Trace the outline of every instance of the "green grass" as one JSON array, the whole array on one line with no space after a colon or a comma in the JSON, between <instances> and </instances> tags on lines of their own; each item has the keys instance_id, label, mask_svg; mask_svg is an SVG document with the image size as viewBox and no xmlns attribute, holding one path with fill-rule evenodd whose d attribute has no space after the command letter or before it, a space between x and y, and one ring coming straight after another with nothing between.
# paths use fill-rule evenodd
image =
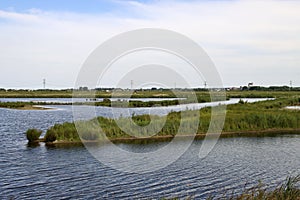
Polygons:
<instances>
[{"instance_id":1,"label":"green grass","mask_svg":"<svg viewBox=\"0 0 300 200\"><path fill-rule=\"evenodd\" d=\"M72 98L74 93L77 97L88 98L109 98L114 97L149 98L170 98L181 97L185 98L189 96L193 91L197 97L199 102L206 101L204 102L210 101L210 94L207 90L203 90L195 89L196 90L182 89L171 90L167 89L149 90L137 90L133 91L119 90L114 90L113 92L104 90L80 91L76 91L71 89L57 90L48 90L50 89L42 90L8 90L0 89L0 98ZM276 98L284 96L290 96L299 95L300 91L300 88L290 91L283 91L265 90L261 91L251 90L246 90L242 91L238 90L231 91L227 91L226 94L228 98L258 98L271 97ZM174 92L174 91L176 91L176 96Z\"/></svg>"},{"instance_id":2,"label":"green grass","mask_svg":"<svg viewBox=\"0 0 300 200\"><path fill-rule=\"evenodd\" d=\"M85 102L75 103L75 105L92 105L99 106L130 107L142 107L165 106L193 103L197 102L201 103L222 100L232 98L263 98L270 97L274 98L289 97L300 95L300 91L247 91L229 91L225 93L219 92L212 92L200 90L193 91L189 90L176 90L176 94L171 90L163 89L165 90L138 90L133 92L131 91L114 91L113 97L124 98L130 97L133 98L186 98L183 100L175 100L153 101L146 102L133 100L126 102L119 101L111 103L108 98L112 98L112 93L103 90L99 91L75 91L76 97L87 98L104 98L104 102ZM73 94L73 90L25 90L0 90L0 97L13 98L18 98L22 97L29 98L72 98ZM0 102L0 107L11 108L21 108L27 105L38 105L61 104L57 103L47 103L38 102L40 103L27 102L29 103L21 102ZM71 103L63 103L68 105Z\"/></svg>"},{"instance_id":3,"label":"green grass","mask_svg":"<svg viewBox=\"0 0 300 200\"><path fill-rule=\"evenodd\" d=\"M300 176L295 176L297 177L288 177L285 182L276 188L272 190L267 189L265 184L261 183L262 182L259 183L255 186L249 189L244 189L244 191L239 195L234 195L234 191L228 191L226 192L233 195L230 195L225 198L212 198L214 197L208 198L212 200L215 199L220 199L241 200L299 200L300 198L300 189L299 185L300 181Z\"/></svg>"},{"instance_id":4,"label":"green grass","mask_svg":"<svg viewBox=\"0 0 300 200\"><path fill-rule=\"evenodd\" d=\"M26 136L28 140L29 144L30 143L37 141L42 133L42 131L37 129L28 129L26 132Z\"/></svg>"},{"instance_id":5,"label":"green grass","mask_svg":"<svg viewBox=\"0 0 300 200\"><path fill-rule=\"evenodd\" d=\"M296 96L300 94L300 92L298 91L250 91L246 90L244 91L230 91L226 92L227 96L227 97L232 98L274 98L289 97Z\"/></svg>"},{"instance_id":6,"label":"green grass","mask_svg":"<svg viewBox=\"0 0 300 200\"><path fill-rule=\"evenodd\" d=\"M29 102L0 102L0 107L5 108L14 108L12 109L22 108L26 106L27 105L33 105L33 103Z\"/></svg>"},{"instance_id":7,"label":"green grass","mask_svg":"<svg viewBox=\"0 0 300 200\"><path fill-rule=\"evenodd\" d=\"M143 115L141 116L132 116L132 119L123 117L115 120L110 118L98 117L92 120L76 122L77 127L82 134L81 137L86 140L102 140L104 136L101 133L99 129L99 125L109 139L128 138L132 138L133 136L144 137L155 134L158 136L173 136L177 134L179 126L183 127L186 135L193 134L194 132L194 123L198 123L198 118L194 117L200 114L199 126L197 132L199 134L205 134L210 126L211 112L211 108L204 108L200 110L177 112L171 112L165 117ZM275 100L271 100L253 103L241 102L238 104L228 106L227 109L226 118L223 130L225 137L227 132L232 132L237 135L258 136L259 131L265 131L276 130L280 131L299 130L300 126L300 111L283 109L287 106L298 105L300 104L300 97L293 97L289 98L280 98ZM49 129L46 134L46 138L51 134L56 140L69 141L80 141L74 123L65 123L61 124L57 124ZM135 124L140 125L140 129L136 129L131 126ZM153 122L151 128L147 127L151 122ZM125 133L120 127L126 128ZM248 134L239 134L244 132ZM132 133L129 135L126 133Z\"/></svg>"},{"instance_id":8,"label":"green grass","mask_svg":"<svg viewBox=\"0 0 300 200\"><path fill-rule=\"evenodd\" d=\"M80 139L76 129L74 123L64 122L66 123L61 124L57 124L47 130L45 137L45 141L48 142L52 142L56 140L61 141L80 141Z\"/></svg>"},{"instance_id":9,"label":"green grass","mask_svg":"<svg viewBox=\"0 0 300 200\"><path fill-rule=\"evenodd\" d=\"M0 102L0 108L5 108L18 109L23 108L27 106L44 105L72 105L72 103L67 103L51 102L35 102L29 101L31 102Z\"/></svg>"},{"instance_id":10,"label":"green grass","mask_svg":"<svg viewBox=\"0 0 300 200\"><path fill-rule=\"evenodd\" d=\"M247 131L273 129L286 129L290 128L293 129L300 128L300 118L299 111L282 109L287 106L300 105L300 97L292 97L290 98L280 98L276 100L272 100L253 103L247 103L232 105L227 105L227 114L225 123L223 131Z\"/></svg>"},{"instance_id":11,"label":"green grass","mask_svg":"<svg viewBox=\"0 0 300 200\"><path fill-rule=\"evenodd\" d=\"M73 91L71 90L0 90L0 97L3 98L71 98L72 96Z\"/></svg>"},{"instance_id":12,"label":"green grass","mask_svg":"<svg viewBox=\"0 0 300 200\"><path fill-rule=\"evenodd\" d=\"M127 102L128 101L113 101L113 103L110 99L106 98L103 101L99 102L76 102L72 105L86 105L97 106L116 107L148 107L163 106L178 105L180 101L176 100L172 100L154 101L143 101L131 100Z\"/></svg>"},{"instance_id":13,"label":"green grass","mask_svg":"<svg viewBox=\"0 0 300 200\"><path fill-rule=\"evenodd\" d=\"M235 194L235 191L223 191L223 197L208 197L207 200L262 200L299 200L300 198L300 189L299 185L300 181L300 176L295 176L297 177L288 177L285 182L280 185L274 189L272 190L268 189L265 184L263 184L260 180L257 185L249 189L244 189L242 193L238 195ZM162 198L162 200L178 200L183 198ZM194 200L193 196L189 196L185 198L182 199L189 200Z\"/></svg>"}]
</instances>

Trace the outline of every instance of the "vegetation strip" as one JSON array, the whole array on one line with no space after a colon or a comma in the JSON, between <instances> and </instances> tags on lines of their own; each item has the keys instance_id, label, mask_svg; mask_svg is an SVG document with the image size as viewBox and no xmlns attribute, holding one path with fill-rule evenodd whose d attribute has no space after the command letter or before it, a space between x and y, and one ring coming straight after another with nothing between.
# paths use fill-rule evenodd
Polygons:
<instances>
[{"instance_id":1,"label":"vegetation strip","mask_svg":"<svg viewBox=\"0 0 300 200\"><path fill-rule=\"evenodd\" d=\"M123 101L111 101L112 92L102 91L104 90L96 91L84 91L76 97L86 98L87 102L75 102L73 105L83 105L115 107L143 107L164 106L168 106L182 104L211 102L210 92L206 90L176 90L178 96L175 96L172 90L163 89L165 90L154 90L120 91L115 92L113 97L124 98L129 96L132 98L159 98L184 98L185 99L175 100L151 101L146 102L135 100L130 100L129 102ZM7 98L72 98L73 96L72 90L37 90L33 91L21 90L0 90L0 97ZM235 98L272 98L291 97L299 95L299 90L291 91L278 91L274 90L261 91L245 90L246 91L235 90L226 92L226 99ZM44 101L36 102L0 102L0 107L18 109L34 109L32 105L72 105L71 101L68 103L50 102L42 102ZM193 99L191 92L195 94L197 99ZM103 98L103 101L97 101L98 98ZM212 100L218 101L218 96ZM90 101L90 99L95 100L95 101Z\"/></svg>"},{"instance_id":2,"label":"vegetation strip","mask_svg":"<svg viewBox=\"0 0 300 200\"><path fill-rule=\"evenodd\" d=\"M148 130L143 128L138 131L134 129L128 129L133 134L143 139L139 139L129 135L119 128L119 125L127 126L129 118L109 119L111 118L98 117L88 121L81 121L77 122L77 128L74 123L67 122L62 124L57 124L47 130L44 140L47 142L79 142L82 140L100 142L104 140L104 136L99 129L99 125L108 138L113 141L153 140L166 139L171 139L177 134L179 126L184 126L184 130L188 131L182 137L194 133L189 128L191 120L194 120L194 116L200 112L200 116L199 125L196 138L200 139L204 137L210 124L211 114L211 108L204 108L200 110L189 111L183 111L185 118L181 120L181 112L172 112L167 115L166 122L163 117L144 115L131 117L132 121L141 127L146 127L153 119L157 125L163 124L163 128L153 137L146 139L149 135ZM241 101L237 104L227 106L227 111L226 118L223 130L222 137L242 136L260 136L275 135L285 133L299 134L300 122L300 117L299 110L292 110L282 109L288 106L300 105L300 96L296 97L289 97L253 103L249 103ZM82 129L81 140L78 134L76 128Z\"/></svg>"}]
</instances>

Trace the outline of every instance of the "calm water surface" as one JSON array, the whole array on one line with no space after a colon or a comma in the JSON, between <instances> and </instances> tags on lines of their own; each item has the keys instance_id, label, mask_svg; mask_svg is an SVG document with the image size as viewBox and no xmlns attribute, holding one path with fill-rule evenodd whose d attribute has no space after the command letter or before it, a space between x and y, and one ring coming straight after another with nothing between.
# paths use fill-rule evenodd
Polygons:
<instances>
[{"instance_id":1,"label":"calm water surface","mask_svg":"<svg viewBox=\"0 0 300 200\"><path fill-rule=\"evenodd\" d=\"M37 147L28 147L24 132L28 129L33 127L45 130L54 124L72 120L72 111L71 106L56 106L57 110L35 111L28 111L4 109L0 109L0 200L9 198L22 199L116 199L178 197L184 197L191 196L197 199L203 199L211 195L215 195L226 190L240 192L244 186L249 187L256 185L260 179L270 187L274 187L283 181L287 176L300 174L300 136L291 136L256 138L236 138L220 139L212 152L204 159L199 159L198 154L202 141L195 141L184 155L174 163L163 169L155 172L143 174L133 174L120 172L107 167L92 157L84 147L69 147L57 148L41 145ZM164 143L155 143L146 145L121 144L122 148L135 152L142 151L146 148L149 150L159 148L165 145ZM109 116L107 108L97 108L97 115ZM144 110L139 112L148 112Z\"/></svg>"}]
</instances>

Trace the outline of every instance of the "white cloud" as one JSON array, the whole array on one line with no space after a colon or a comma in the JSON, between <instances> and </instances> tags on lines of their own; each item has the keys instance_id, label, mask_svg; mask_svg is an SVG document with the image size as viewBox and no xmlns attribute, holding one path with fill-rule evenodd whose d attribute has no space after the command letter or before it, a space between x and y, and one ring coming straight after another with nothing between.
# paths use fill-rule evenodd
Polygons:
<instances>
[{"instance_id":1,"label":"white cloud","mask_svg":"<svg viewBox=\"0 0 300 200\"><path fill-rule=\"evenodd\" d=\"M215 63L226 85L239 85L251 80L255 83L268 85L275 84L288 84L291 79L294 84L300 86L300 1L267 1L194 1L190 2L172 1L157 1L150 3L139 3L132 1L126 3L119 1L120 7L126 11L125 15L119 10L110 13L98 14L91 14L64 12L54 12L31 9L24 13L19 13L12 11L0 11L0 87L15 87L24 85L38 87L44 77L53 84L72 87L81 65L92 50L104 41L121 32L139 28L164 28L173 30L183 34L198 42L208 53Z\"/></svg>"}]
</instances>

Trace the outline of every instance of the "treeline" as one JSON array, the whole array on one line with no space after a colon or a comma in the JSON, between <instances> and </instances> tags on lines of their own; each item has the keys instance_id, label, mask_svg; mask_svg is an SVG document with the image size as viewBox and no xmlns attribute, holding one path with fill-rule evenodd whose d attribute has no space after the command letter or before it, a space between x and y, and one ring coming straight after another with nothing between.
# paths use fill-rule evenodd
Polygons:
<instances>
[{"instance_id":1,"label":"treeline","mask_svg":"<svg viewBox=\"0 0 300 200\"><path fill-rule=\"evenodd\" d=\"M188 135L194 133L195 123L199 123L197 133L200 134L205 134L210 126L211 116L211 108L204 108L200 110L177 112L170 113L165 117L144 115L140 116L132 116L132 120L129 118L122 117L118 119L113 119L100 117L87 121L81 121L74 123L69 123L57 124L48 130L45 137L46 141L51 142L56 140L61 141L80 141L77 131L77 128L81 134L82 139L87 140L102 140L104 136L100 130L99 126L108 138L112 139L121 138L134 138L132 135L140 137L147 137L154 134L157 136L173 136L177 134L180 126L185 132L184 134ZM253 103L249 103L241 101L239 104L231 105L227 106L227 112L223 132L242 132L253 131L276 130L295 130L300 128L300 116L299 111L283 109L285 106L300 105L300 97L294 97L292 98L284 98ZM139 125L139 129L134 128L135 124ZM194 117L200 115L200 119ZM152 122L151 126L147 126ZM124 127L126 131L124 132Z\"/></svg>"},{"instance_id":2,"label":"treeline","mask_svg":"<svg viewBox=\"0 0 300 200\"><path fill-rule=\"evenodd\" d=\"M230 91L226 92L226 96L229 98L277 98L288 97L299 96L300 94L300 92L298 91L260 91L248 90L244 90L242 91Z\"/></svg>"},{"instance_id":3,"label":"treeline","mask_svg":"<svg viewBox=\"0 0 300 200\"><path fill-rule=\"evenodd\" d=\"M282 86L272 86L268 87L258 86L250 86L252 87L243 88L244 90L259 91L300 91L300 87L296 87Z\"/></svg>"}]
</instances>

